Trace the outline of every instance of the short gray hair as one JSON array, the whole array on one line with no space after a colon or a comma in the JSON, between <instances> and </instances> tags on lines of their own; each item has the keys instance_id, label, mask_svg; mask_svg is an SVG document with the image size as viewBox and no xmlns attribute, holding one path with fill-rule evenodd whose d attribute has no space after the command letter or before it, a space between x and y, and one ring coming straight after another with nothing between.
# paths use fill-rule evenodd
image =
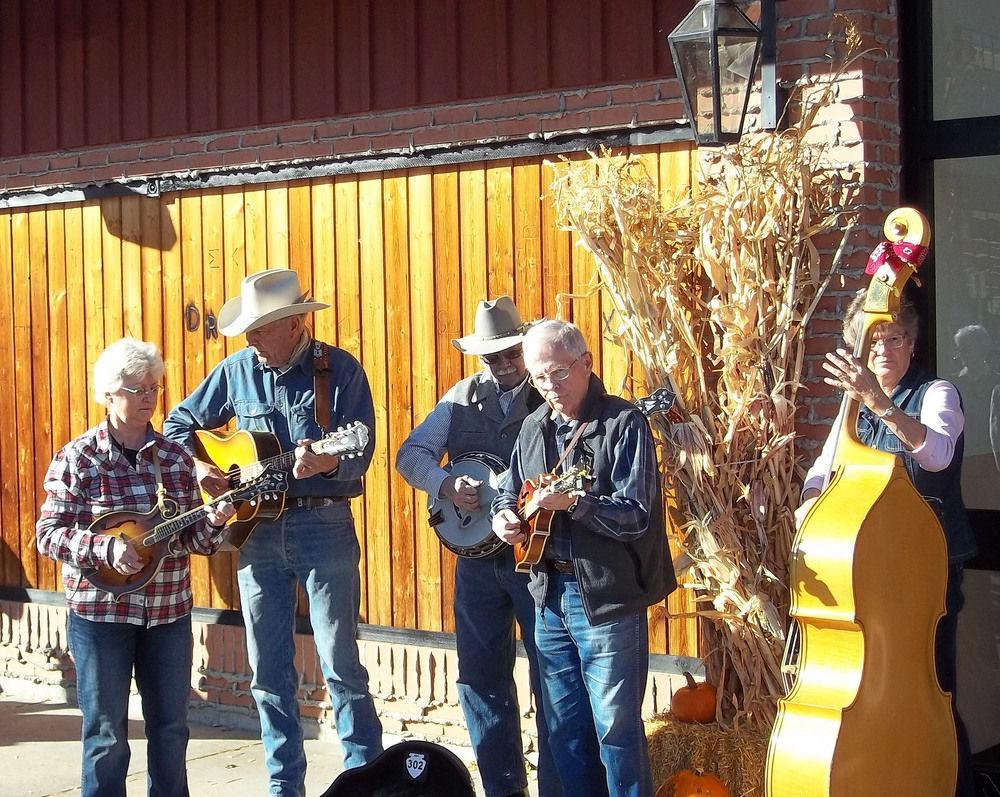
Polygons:
<instances>
[{"instance_id":1,"label":"short gray hair","mask_svg":"<svg viewBox=\"0 0 1000 797\"><path fill-rule=\"evenodd\" d=\"M164 362L155 344L128 338L123 338L108 346L100 355L94 365L93 382L94 398L96 402L103 405L107 404L106 394L115 392L121 387L124 375L141 379L148 376L160 381L164 372Z\"/></svg>"},{"instance_id":2,"label":"short gray hair","mask_svg":"<svg viewBox=\"0 0 1000 797\"><path fill-rule=\"evenodd\" d=\"M580 357L589 350L586 342L580 329L572 323L558 320L543 320L531 326L524 338L524 345L531 345L537 347L548 345L559 348L574 357Z\"/></svg>"},{"instance_id":3,"label":"short gray hair","mask_svg":"<svg viewBox=\"0 0 1000 797\"><path fill-rule=\"evenodd\" d=\"M853 347L862 328L862 322L867 291L863 289L857 293L850 303L846 312L843 324L843 335L849 346ZM917 340L919 325L919 318L912 300L905 296L900 298L900 309L894 321L902 327L913 342Z\"/></svg>"}]
</instances>

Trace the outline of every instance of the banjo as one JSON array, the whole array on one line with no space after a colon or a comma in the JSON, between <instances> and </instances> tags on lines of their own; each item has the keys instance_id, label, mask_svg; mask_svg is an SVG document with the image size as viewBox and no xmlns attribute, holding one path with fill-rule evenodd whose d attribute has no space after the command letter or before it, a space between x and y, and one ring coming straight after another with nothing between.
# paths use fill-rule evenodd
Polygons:
<instances>
[{"instance_id":1,"label":"banjo","mask_svg":"<svg viewBox=\"0 0 1000 797\"><path fill-rule=\"evenodd\" d=\"M471 512L458 507L448 498L432 497L428 499L429 524L434 530L443 546L457 555L468 558L481 558L493 555L508 544L492 533L490 518L490 505L498 490L498 478L507 470L508 464L495 455L483 452L468 452L457 457L444 466L452 477L467 476L483 483L478 489L480 508Z\"/></svg>"},{"instance_id":2,"label":"banjo","mask_svg":"<svg viewBox=\"0 0 1000 797\"><path fill-rule=\"evenodd\" d=\"M452 477L467 476L482 483L478 489L480 504L479 509L471 512L459 508L448 498L428 497L429 524L434 530L443 546L459 556L470 558L489 557L508 545L493 533L490 520L490 506L498 491L499 477L508 469L508 464L493 454L482 452L468 452L457 457L443 467ZM634 403L648 417L661 413L666 413L668 422L675 423L684 419L676 406L676 393L668 388L660 388L651 395Z\"/></svg>"}]
</instances>

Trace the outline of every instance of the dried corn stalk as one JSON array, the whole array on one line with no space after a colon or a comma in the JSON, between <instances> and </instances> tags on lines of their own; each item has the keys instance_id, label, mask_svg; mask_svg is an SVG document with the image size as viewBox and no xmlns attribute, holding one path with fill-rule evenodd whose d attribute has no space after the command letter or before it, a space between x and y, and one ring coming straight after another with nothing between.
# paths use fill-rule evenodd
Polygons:
<instances>
[{"instance_id":1,"label":"dried corn stalk","mask_svg":"<svg viewBox=\"0 0 1000 797\"><path fill-rule=\"evenodd\" d=\"M695 590L709 675L721 688L723 721L766 731L774 720L777 698L782 694L780 668L788 606L787 563L794 530L793 512L798 502L794 417L802 370L806 324L835 270L851 225L846 213L854 186L828 159L822 136L808 136L820 109L834 101L830 88L803 109L802 121L783 132L749 134L738 144L718 151L696 191L683 193L664 204L639 161L604 154L589 161L558 164L553 196L562 221L594 256L601 285L615 310L608 329L644 367L647 389L672 385L683 406L684 422L657 426L664 441L660 462L682 514L678 544L693 562L685 577L685 587ZM832 262L823 263L815 238L827 232L841 233L840 247ZM831 88L858 52L858 38L849 25L847 55L828 80Z\"/></svg>"}]
</instances>

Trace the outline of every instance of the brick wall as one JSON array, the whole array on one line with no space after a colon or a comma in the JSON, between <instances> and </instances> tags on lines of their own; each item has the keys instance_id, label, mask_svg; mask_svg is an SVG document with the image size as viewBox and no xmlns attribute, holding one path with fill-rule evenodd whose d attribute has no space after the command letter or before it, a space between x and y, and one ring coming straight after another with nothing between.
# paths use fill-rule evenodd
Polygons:
<instances>
[{"instance_id":1,"label":"brick wall","mask_svg":"<svg viewBox=\"0 0 1000 797\"><path fill-rule=\"evenodd\" d=\"M843 280L833 280L811 323L804 378L806 390L800 394L804 402L799 412L800 447L817 450L839 408L839 399L822 380L823 355L839 344L843 312L856 290L868 284L863 274L870 250L882 239L882 225L886 214L901 204L900 189L901 156L900 152L898 0L778 0L778 79L799 86L806 92L819 90L825 85L831 59L841 51L842 26L833 15L841 13L853 21L862 36L865 55L854 62L835 87L836 103L819 116L821 127L817 137L831 143L830 159L846 173L856 174L861 186L855 201L861 215L844 253ZM821 247L829 264L840 235L828 237ZM836 43L828 36L833 31L838 39Z\"/></svg>"},{"instance_id":2,"label":"brick wall","mask_svg":"<svg viewBox=\"0 0 1000 797\"><path fill-rule=\"evenodd\" d=\"M610 85L592 89L527 95L458 105L442 105L389 113L367 114L286 126L264 127L198 136L51 153L24 158L0 159L0 192L59 185L98 184L159 174L197 171L289 161L341 160L374 154L410 154L431 148L478 143L542 139L553 134L571 132L593 132L674 122L685 116L675 80Z\"/></svg>"}]
</instances>

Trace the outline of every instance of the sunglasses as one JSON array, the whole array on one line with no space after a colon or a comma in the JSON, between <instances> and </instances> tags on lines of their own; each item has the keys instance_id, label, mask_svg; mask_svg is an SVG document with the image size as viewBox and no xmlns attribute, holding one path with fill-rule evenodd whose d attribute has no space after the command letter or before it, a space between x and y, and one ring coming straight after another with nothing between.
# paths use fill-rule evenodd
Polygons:
<instances>
[{"instance_id":1,"label":"sunglasses","mask_svg":"<svg viewBox=\"0 0 1000 797\"><path fill-rule=\"evenodd\" d=\"M503 359L510 361L522 358L523 352L523 347L518 345L496 353L480 355L481 359L486 363L491 365L496 363Z\"/></svg>"}]
</instances>

